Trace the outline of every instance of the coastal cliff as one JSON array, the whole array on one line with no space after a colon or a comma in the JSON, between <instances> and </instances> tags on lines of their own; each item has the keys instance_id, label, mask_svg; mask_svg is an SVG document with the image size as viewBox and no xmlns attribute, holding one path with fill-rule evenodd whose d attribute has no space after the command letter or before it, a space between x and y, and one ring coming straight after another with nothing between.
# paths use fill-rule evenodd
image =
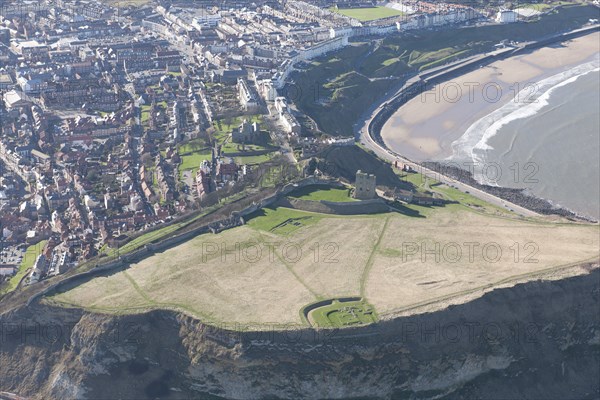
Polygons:
<instances>
[{"instance_id":1,"label":"coastal cliff","mask_svg":"<svg viewBox=\"0 0 600 400\"><path fill-rule=\"evenodd\" d=\"M598 398L600 394L600 317L597 312L600 299L600 270L596 269L587 274L558 281L535 281L493 291L476 300L436 312L399 318L364 328L341 330L320 330L241 332L230 326L211 327L185 315L167 311L156 311L135 315L114 316L33 304L0 315L0 390L35 399L88 399L127 398L204 399L226 398L243 399L273 398L292 399L337 398L428 399L432 398L473 399L531 398L564 399Z\"/></svg>"}]
</instances>

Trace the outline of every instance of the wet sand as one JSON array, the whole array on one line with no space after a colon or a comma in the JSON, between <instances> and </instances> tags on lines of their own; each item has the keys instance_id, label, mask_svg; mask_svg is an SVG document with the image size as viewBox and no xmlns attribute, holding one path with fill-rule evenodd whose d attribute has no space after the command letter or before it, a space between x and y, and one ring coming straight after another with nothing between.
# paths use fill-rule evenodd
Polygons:
<instances>
[{"instance_id":1,"label":"wet sand","mask_svg":"<svg viewBox=\"0 0 600 400\"><path fill-rule=\"evenodd\" d=\"M411 100L403 106L387 121L382 130L381 135L386 145L391 149L414 161L435 160L444 159L452 155L451 144L463 135L466 130L476 121L513 99L519 93L519 101L527 102L527 94L535 91L537 82L591 60L597 55L600 43L600 33L596 32L592 34L548 47L541 48L530 53L495 62L489 65L439 85Z\"/></svg>"}]
</instances>

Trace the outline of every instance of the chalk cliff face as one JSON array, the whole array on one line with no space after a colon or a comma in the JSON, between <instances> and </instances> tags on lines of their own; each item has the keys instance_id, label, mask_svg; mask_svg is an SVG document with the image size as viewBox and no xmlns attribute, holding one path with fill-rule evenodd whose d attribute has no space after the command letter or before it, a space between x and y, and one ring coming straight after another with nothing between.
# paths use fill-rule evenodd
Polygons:
<instances>
[{"instance_id":1,"label":"chalk cliff face","mask_svg":"<svg viewBox=\"0 0 600 400\"><path fill-rule=\"evenodd\" d=\"M184 315L166 311L126 316L111 316L39 305L19 309L0 315L0 390L38 399L144 399L205 399L222 398L245 399L273 398L294 399L336 398L431 399L495 399L518 398L569 399L598 398L600 370L600 270L587 275L556 281L537 281L493 291L474 301L438 312L395 319L366 328L337 331L272 331L237 333L227 327L209 327Z\"/></svg>"}]
</instances>

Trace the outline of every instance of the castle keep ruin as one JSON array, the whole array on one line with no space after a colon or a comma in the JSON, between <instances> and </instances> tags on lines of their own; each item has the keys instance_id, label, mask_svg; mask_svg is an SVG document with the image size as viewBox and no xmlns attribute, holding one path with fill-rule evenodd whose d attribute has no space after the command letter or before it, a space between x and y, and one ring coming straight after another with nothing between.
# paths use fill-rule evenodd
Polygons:
<instances>
[{"instance_id":1,"label":"castle keep ruin","mask_svg":"<svg viewBox=\"0 0 600 400\"><path fill-rule=\"evenodd\" d=\"M376 196L376 176L372 174L365 173L360 170L356 173L355 188L353 195L354 198L362 200L374 199Z\"/></svg>"}]
</instances>

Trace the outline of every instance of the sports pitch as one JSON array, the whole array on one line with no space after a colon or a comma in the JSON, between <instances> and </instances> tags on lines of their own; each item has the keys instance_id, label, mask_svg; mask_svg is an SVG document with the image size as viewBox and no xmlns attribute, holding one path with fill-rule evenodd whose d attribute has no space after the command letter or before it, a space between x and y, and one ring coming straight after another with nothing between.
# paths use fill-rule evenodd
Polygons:
<instances>
[{"instance_id":1,"label":"sports pitch","mask_svg":"<svg viewBox=\"0 0 600 400\"><path fill-rule=\"evenodd\" d=\"M112 275L94 278L68 291L54 295L46 301L68 307L79 307L98 312L123 314L144 312L153 309L169 309L183 312L213 324L235 324L242 329L261 329L265 327L294 328L308 325L302 313L306 306L318 302L351 297L361 299L361 304L337 304L339 312L331 314L331 307L313 312L313 326L351 326L429 309L438 309L475 298L492 289L542 277L560 277L567 273L586 273L574 264L599 259L599 226L552 223L488 215L457 203L443 208L415 207L409 215L396 212L364 216L333 216L280 208L263 210L244 226L218 233L202 235L176 247L157 254Z\"/></svg>"}]
</instances>

